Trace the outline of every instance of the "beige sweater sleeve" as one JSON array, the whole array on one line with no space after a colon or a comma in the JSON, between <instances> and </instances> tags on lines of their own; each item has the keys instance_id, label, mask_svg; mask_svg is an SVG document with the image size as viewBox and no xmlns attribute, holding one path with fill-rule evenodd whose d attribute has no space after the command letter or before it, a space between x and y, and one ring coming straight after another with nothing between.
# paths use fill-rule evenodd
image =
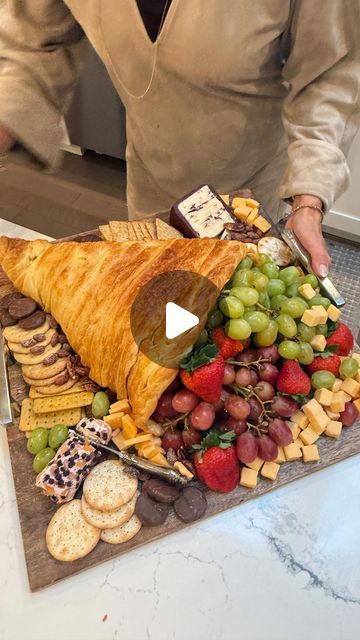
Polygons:
<instances>
[{"instance_id":1,"label":"beige sweater sleeve","mask_svg":"<svg viewBox=\"0 0 360 640\"><path fill-rule=\"evenodd\" d=\"M79 72L84 50L83 32L61 0L0 0L0 122L10 129L18 141L44 164L51 168L57 164L60 146L64 136L63 114L69 103L73 88Z\"/></svg>"},{"instance_id":2,"label":"beige sweater sleeve","mask_svg":"<svg viewBox=\"0 0 360 640\"><path fill-rule=\"evenodd\" d=\"M360 0L319 0L295 0L294 12L288 38L286 60L283 72L284 78L290 85L290 91L284 103L283 114L284 125L289 138L288 157L288 167L280 188L280 198L288 198L298 194L311 194L321 198L326 209L330 208L337 197L347 188L349 181L349 171L346 160L346 156L360 122Z\"/></svg>"}]
</instances>

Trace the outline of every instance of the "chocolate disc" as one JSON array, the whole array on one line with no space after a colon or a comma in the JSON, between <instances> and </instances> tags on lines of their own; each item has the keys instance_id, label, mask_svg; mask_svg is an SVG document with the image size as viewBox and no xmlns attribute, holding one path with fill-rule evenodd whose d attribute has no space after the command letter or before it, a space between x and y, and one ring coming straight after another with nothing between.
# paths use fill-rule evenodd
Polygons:
<instances>
[{"instance_id":1,"label":"chocolate disc","mask_svg":"<svg viewBox=\"0 0 360 640\"><path fill-rule=\"evenodd\" d=\"M22 329L28 330L35 329L41 326L45 321L45 316L46 318L44 311L38 310L31 315L27 317L20 320L18 324Z\"/></svg>"},{"instance_id":2,"label":"chocolate disc","mask_svg":"<svg viewBox=\"0 0 360 640\"><path fill-rule=\"evenodd\" d=\"M2 327L4 327L13 326L17 324L17 320L11 317L7 309L2 309L0 312L0 320Z\"/></svg>"},{"instance_id":3,"label":"chocolate disc","mask_svg":"<svg viewBox=\"0 0 360 640\"><path fill-rule=\"evenodd\" d=\"M13 301L17 299L21 299L23 297L21 293L17 291L11 293L4 296L0 301L0 309L7 309L8 311L9 306Z\"/></svg>"},{"instance_id":4,"label":"chocolate disc","mask_svg":"<svg viewBox=\"0 0 360 640\"><path fill-rule=\"evenodd\" d=\"M144 526L157 526L164 523L169 513L169 505L167 504L154 501L147 493L143 491L137 500L135 508L135 513Z\"/></svg>"},{"instance_id":5,"label":"chocolate disc","mask_svg":"<svg viewBox=\"0 0 360 640\"><path fill-rule=\"evenodd\" d=\"M37 307L36 302L30 298L26 297L14 300L10 304L8 309L10 314L14 319L19 320L27 317L34 313Z\"/></svg>"},{"instance_id":6,"label":"chocolate disc","mask_svg":"<svg viewBox=\"0 0 360 640\"><path fill-rule=\"evenodd\" d=\"M174 508L177 515L181 520L188 523L198 519L206 512L207 503L205 495L201 490L196 487L185 487L182 492L181 496L174 502Z\"/></svg>"},{"instance_id":7,"label":"chocolate disc","mask_svg":"<svg viewBox=\"0 0 360 640\"><path fill-rule=\"evenodd\" d=\"M180 495L179 489L166 483L166 482L159 479L150 479L145 483L144 488L150 497L159 502L164 503L170 504L174 502Z\"/></svg>"}]
</instances>

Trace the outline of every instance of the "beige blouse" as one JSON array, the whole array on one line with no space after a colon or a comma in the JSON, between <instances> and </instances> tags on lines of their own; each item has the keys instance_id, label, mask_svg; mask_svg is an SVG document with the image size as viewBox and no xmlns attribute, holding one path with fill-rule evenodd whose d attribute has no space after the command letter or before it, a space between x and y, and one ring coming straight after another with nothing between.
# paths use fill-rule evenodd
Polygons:
<instances>
[{"instance_id":1,"label":"beige blouse","mask_svg":"<svg viewBox=\"0 0 360 640\"><path fill-rule=\"evenodd\" d=\"M20 141L47 166L56 167L62 135L62 115L66 109L81 67L85 33L104 62L127 111L128 205L132 219L167 210L176 199L201 183L209 182L221 192L249 185L274 215L278 198L307 193L320 197L328 208L348 185L349 173L345 157L360 121L360 0L177 0L173 0L157 42L151 43L134 0L0 0L0 120L12 130Z\"/></svg>"}]
</instances>

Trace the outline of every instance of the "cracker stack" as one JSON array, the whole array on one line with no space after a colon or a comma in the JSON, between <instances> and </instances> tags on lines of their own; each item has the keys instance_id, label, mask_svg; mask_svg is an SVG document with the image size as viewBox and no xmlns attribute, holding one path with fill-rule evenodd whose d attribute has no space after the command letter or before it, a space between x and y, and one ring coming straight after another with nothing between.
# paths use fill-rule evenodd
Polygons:
<instances>
[{"instance_id":1,"label":"cracker stack","mask_svg":"<svg viewBox=\"0 0 360 640\"><path fill-rule=\"evenodd\" d=\"M183 237L182 234L159 218L154 219L156 220L127 222L123 221L110 221L108 225L100 225L99 229L104 240L109 241L142 241L147 242L153 240L163 240Z\"/></svg>"}]
</instances>

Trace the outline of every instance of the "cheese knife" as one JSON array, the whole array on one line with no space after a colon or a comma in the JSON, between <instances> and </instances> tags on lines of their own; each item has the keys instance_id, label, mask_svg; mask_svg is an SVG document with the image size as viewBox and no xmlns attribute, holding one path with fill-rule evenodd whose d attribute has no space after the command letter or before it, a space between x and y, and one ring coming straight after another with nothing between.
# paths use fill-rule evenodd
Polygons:
<instances>
[{"instance_id":1,"label":"cheese knife","mask_svg":"<svg viewBox=\"0 0 360 640\"><path fill-rule=\"evenodd\" d=\"M5 427L13 422L11 403L9 389L7 369L3 335L0 328L0 423Z\"/></svg>"}]
</instances>

